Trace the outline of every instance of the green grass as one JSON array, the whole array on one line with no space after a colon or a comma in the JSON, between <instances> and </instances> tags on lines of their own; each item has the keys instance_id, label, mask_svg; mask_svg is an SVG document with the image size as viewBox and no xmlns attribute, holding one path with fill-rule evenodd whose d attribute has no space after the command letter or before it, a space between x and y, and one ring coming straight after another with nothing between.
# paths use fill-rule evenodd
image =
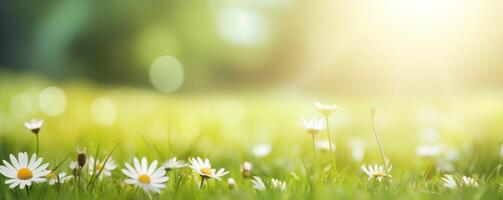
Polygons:
<instances>
[{"instance_id":1,"label":"green grass","mask_svg":"<svg viewBox=\"0 0 503 200\"><path fill-rule=\"evenodd\" d=\"M94 154L99 144L101 160L121 141L117 149L112 155L119 167L113 172L113 176L97 182L92 192L86 184L80 185L73 181L63 184L58 192L57 187L44 184L35 184L31 189L31 199L270 199L503 199L503 187L502 172L496 168L503 162L499 156L503 116L503 98L493 95L478 94L448 99L400 99L384 98L374 101L359 97L341 97L308 95L300 96L275 90L257 92L235 93L164 95L141 89L118 87L108 88L81 81L56 83L35 77L4 74L0 78L0 159L6 159L10 153L25 151L31 153L35 151L35 136L23 127L23 122L33 118L40 118L46 121L40 133L40 155L54 167L70 153L70 159L76 159L76 147L87 147L88 156ZM202 190L198 188L200 178L192 173L188 168L169 173L168 187L159 194L147 194L123 183L125 177L120 171L124 162L131 162L134 156L144 156L162 161L174 156L185 160L192 157L209 158L215 168L225 168L231 172L222 181L210 180ZM444 173L437 169L435 159L418 158L415 154L415 149L419 142L417 134L422 128L437 128L440 133L440 141L448 146L460 150L460 159L452 162L456 174L475 176L481 187L453 190L443 187L440 179ZM318 160L314 166L310 137L300 126L300 118L317 115L312 103L319 98L333 100L344 109L332 115L331 124L337 147L336 158L338 173L329 168L331 159L327 152L318 152ZM371 183L360 169L360 164L381 163L379 151L371 130L370 108L377 105L377 129L382 141L385 153L394 166L390 183ZM67 105L64 113L55 117L47 116L37 108L38 92L49 85L56 85L66 91ZM262 177L268 183L272 177L287 181L287 189L283 193L270 189L264 192L255 191L248 180L240 176L240 165L245 161L251 161L254 165L253 174ZM89 114L90 104L99 97L111 98L117 107L117 117L113 126L101 126L94 122ZM31 97L34 110L22 115L13 112L11 97L22 92ZM353 160L348 142L353 138L362 138L366 143L365 156L362 162ZM26 191L18 189L9 189L7 185L0 183L0 199L27 199ZM255 158L250 152L253 144L268 142L273 148L270 156ZM237 189L229 191L225 179L233 176L237 183ZM69 172L67 160L59 169ZM326 133L320 133L317 139L326 139ZM428 116L435 121L424 120L421 116ZM85 175L83 182L88 182L90 177ZM2 175L0 182L6 181Z\"/></svg>"}]
</instances>

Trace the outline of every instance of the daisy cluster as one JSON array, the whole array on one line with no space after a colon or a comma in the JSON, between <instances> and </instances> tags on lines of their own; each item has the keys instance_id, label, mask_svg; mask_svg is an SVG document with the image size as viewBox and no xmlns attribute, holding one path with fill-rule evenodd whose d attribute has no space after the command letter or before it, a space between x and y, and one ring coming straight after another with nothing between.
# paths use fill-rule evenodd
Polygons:
<instances>
[{"instance_id":1,"label":"daisy cluster","mask_svg":"<svg viewBox=\"0 0 503 200\"><path fill-rule=\"evenodd\" d=\"M27 152L21 152L16 155L10 154L8 160L2 160L0 167L0 173L8 179L4 182L12 189L16 188L29 190L33 184L46 183L50 185L59 185L71 181L79 184L83 176L89 175L91 179L89 186L95 181L101 181L111 177L120 166L116 162L110 155L103 159L86 155L86 148L78 148L76 158L69 161L70 174L60 169L61 163L51 169L48 163L43 163L44 160L35 153L29 156ZM169 172L189 168L195 179L201 180L198 184L200 189L204 188L206 182L212 180L219 181L230 172L224 168L215 168L207 158L196 157L187 159L187 162L173 157L161 163L157 160L150 160L146 157L133 157L130 162L125 162L120 171L125 177L121 183L139 188L148 193L152 192L159 193L167 187L167 182L171 179L167 176ZM336 143L331 139L329 121L330 115L340 109L335 105L327 105L317 102L315 107L323 117L301 118L301 127L313 137L313 167L316 159L316 149L332 154L332 165L327 169L333 169L337 173L335 158ZM253 174L253 163L246 161L240 166L240 173L243 178L249 181L249 186L257 191L275 191L284 192L287 188L287 182L274 178L264 178ZM391 171L393 166L385 155L374 126L373 125L375 137L379 146L383 164L375 164L361 165L360 169L368 177L368 181L377 183L385 181L391 181ZM479 187L479 184L474 177L459 175L445 174L440 180L446 188L454 189ZM441 150L441 146L423 146L417 149L418 155L425 157L435 156ZM37 136L37 152L38 150L38 137L43 124L43 120L32 120L24 124L30 131ZM268 144L255 145L252 151L256 157L263 157L270 153L272 147ZM361 160L363 156L363 142L354 139L352 147L355 160ZM232 190L238 187L235 179L231 177L226 180L228 188ZM315 135L326 129L328 140L317 141Z\"/></svg>"}]
</instances>

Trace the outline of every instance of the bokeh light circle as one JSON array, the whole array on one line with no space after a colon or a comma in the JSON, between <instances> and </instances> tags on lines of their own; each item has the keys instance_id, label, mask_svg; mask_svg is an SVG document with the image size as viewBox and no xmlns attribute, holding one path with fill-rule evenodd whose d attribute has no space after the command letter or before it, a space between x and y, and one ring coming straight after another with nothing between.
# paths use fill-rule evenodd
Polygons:
<instances>
[{"instance_id":1,"label":"bokeh light circle","mask_svg":"<svg viewBox=\"0 0 503 200\"><path fill-rule=\"evenodd\" d=\"M184 80L184 72L182 63L179 60L172 56L161 56L153 61L150 67L150 80L153 86L160 91L166 93L170 93L176 91L182 84Z\"/></svg>"},{"instance_id":2,"label":"bokeh light circle","mask_svg":"<svg viewBox=\"0 0 503 200\"><path fill-rule=\"evenodd\" d=\"M117 108L115 104L111 99L107 98L97 98L92 104L90 108L90 113L92 120L101 125L106 126L110 126L114 124L116 120L117 112Z\"/></svg>"},{"instance_id":3,"label":"bokeh light circle","mask_svg":"<svg viewBox=\"0 0 503 200\"><path fill-rule=\"evenodd\" d=\"M61 88L53 86L43 89L39 96L39 104L41 111L50 116L56 116L61 114L65 111L66 105L66 96L64 92Z\"/></svg>"}]
</instances>

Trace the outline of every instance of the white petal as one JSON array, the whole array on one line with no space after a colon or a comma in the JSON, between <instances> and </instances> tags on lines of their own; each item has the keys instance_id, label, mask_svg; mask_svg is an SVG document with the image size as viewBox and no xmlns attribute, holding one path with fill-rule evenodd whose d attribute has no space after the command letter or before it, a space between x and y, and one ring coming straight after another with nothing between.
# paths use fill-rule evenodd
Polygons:
<instances>
[{"instance_id":1,"label":"white petal","mask_svg":"<svg viewBox=\"0 0 503 200\"><path fill-rule=\"evenodd\" d=\"M142 157L141 164L141 174L146 174L146 173L148 169L148 162L146 157Z\"/></svg>"},{"instance_id":2,"label":"white petal","mask_svg":"<svg viewBox=\"0 0 503 200\"><path fill-rule=\"evenodd\" d=\"M157 166L158 162L157 160L154 160L149 167L146 173L146 174L151 175L153 173Z\"/></svg>"},{"instance_id":3,"label":"white petal","mask_svg":"<svg viewBox=\"0 0 503 200\"><path fill-rule=\"evenodd\" d=\"M12 169L5 166L0 166L0 173L5 176L9 178L17 178L17 172L12 170Z\"/></svg>"},{"instance_id":4,"label":"white petal","mask_svg":"<svg viewBox=\"0 0 503 200\"><path fill-rule=\"evenodd\" d=\"M135 157L133 160L133 165L134 163L135 170L137 173L141 173L141 166L139 160Z\"/></svg>"},{"instance_id":5,"label":"white petal","mask_svg":"<svg viewBox=\"0 0 503 200\"><path fill-rule=\"evenodd\" d=\"M13 154L10 154L9 157L11 162L9 163L12 163L13 167L17 170L21 168L19 164L17 159L15 158Z\"/></svg>"}]
</instances>

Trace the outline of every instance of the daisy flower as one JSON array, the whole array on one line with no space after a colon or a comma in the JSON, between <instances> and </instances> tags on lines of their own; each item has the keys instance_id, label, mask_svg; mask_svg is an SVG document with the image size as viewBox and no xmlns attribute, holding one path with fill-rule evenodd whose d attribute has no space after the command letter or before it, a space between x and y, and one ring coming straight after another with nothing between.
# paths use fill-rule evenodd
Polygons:
<instances>
[{"instance_id":1,"label":"daisy flower","mask_svg":"<svg viewBox=\"0 0 503 200\"><path fill-rule=\"evenodd\" d=\"M37 134L38 134L44 122L45 121L41 120L32 119L31 121L24 123L25 127L32 131L32 133Z\"/></svg>"},{"instance_id":2,"label":"daisy flower","mask_svg":"<svg viewBox=\"0 0 503 200\"><path fill-rule=\"evenodd\" d=\"M462 176L462 182L461 180L462 185L466 186L467 187L478 187L479 185L479 183L473 178L465 176Z\"/></svg>"},{"instance_id":3,"label":"daisy flower","mask_svg":"<svg viewBox=\"0 0 503 200\"><path fill-rule=\"evenodd\" d=\"M285 181L281 181L277 179L272 178L271 180L272 186L273 188L282 191L280 192L284 192L286 189L286 183Z\"/></svg>"},{"instance_id":4,"label":"daisy flower","mask_svg":"<svg viewBox=\"0 0 503 200\"><path fill-rule=\"evenodd\" d=\"M266 187L263 181L260 177L256 176L254 176L254 179L250 180L252 182L253 188L259 191L265 191L266 189Z\"/></svg>"},{"instance_id":5,"label":"daisy flower","mask_svg":"<svg viewBox=\"0 0 503 200\"><path fill-rule=\"evenodd\" d=\"M318 118L314 117L308 120L307 120L304 118L301 119L301 124L304 129L308 131L308 133L313 134L313 135L319 133L322 129L323 131L325 121L324 120L323 118Z\"/></svg>"},{"instance_id":6,"label":"daisy flower","mask_svg":"<svg viewBox=\"0 0 503 200\"><path fill-rule=\"evenodd\" d=\"M441 180L443 181L443 186L448 187L446 188L456 189L459 187L478 187L479 185L479 183L473 178L465 176L463 176L460 178L450 174L446 174Z\"/></svg>"},{"instance_id":7,"label":"daisy flower","mask_svg":"<svg viewBox=\"0 0 503 200\"><path fill-rule=\"evenodd\" d=\"M46 181L45 176L51 172L47 168L50 163L41 164L43 160L42 158L37 158L36 154L33 154L29 160L27 152L19 152L17 160L13 154L9 155L10 159L10 163L3 159L3 165L0 166L0 173L9 179L5 181L5 184L8 184L10 188L14 188L19 185L19 188L22 189L26 186L31 186L32 182L38 183Z\"/></svg>"},{"instance_id":8,"label":"daisy flower","mask_svg":"<svg viewBox=\"0 0 503 200\"><path fill-rule=\"evenodd\" d=\"M443 186L449 188L453 189L457 189L457 183L453 175L447 174L443 176L445 177L440 179L443 181Z\"/></svg>"},{"instance_id":9,"label":"daisy flower","mask_svg":"<svg viewBox=\"0 0 503 200\"><path fill-rule=\"evenodd\" d=\"M316 109L325 116L329 116L332 113L336 111L338 107L334 104L330 105L323 104L319 102L316 102L315 105Z\"/></svg>"},{"instance_id":10,"label":"daisy flower","mask_svg":"<svg viewBox=\"0 0 503 200\"><path fill-rule=\"evenodd\" d=\"M165 169L169 171L170 170L179 168L183 168L187 166L187 165L184 161L180 160L176 160L178 159L175 157L173 157L165 162L164 165Z\"/></svg>"},{"instance_id":11,"label":"daisy flower","mask_svg":"<svg viewBox=\"0 0 503 200\"><path fill-rule=\"evenodd\" d=\"M49 186L50 185L53 185L59 182L59 183L63 183L73 178L75 176L71 175L68 175L64 172L58 174L58 176L57 177L55 172L51 172L45 176L48 181ZM58 181L58 177L59 175L59 179Z\"/></svg>"},{"instance_id":12,"label":"daisy flower","mask_svg":"<svg viewBox=\"0 0 503 200\"><path fill-rule=\"evenodd\" d=\"M388 165L387 170L387 172L383 165L379 165L375 164L374 166L370 165L367 166L367 167L364 165L361 166L362 171L368 175L368 180L376 180L380 182L384 179L386 178L390 178L392 177L390 173L391 173L392 165Z\"/></svg>"},{"instance_id":13,"label":"daisy flower","mask_svg":"<svg viewBox=\"0 0 503 200\"><path fill-rule=\"evenodd\" d=\"M99 179L102 180L104 176L111 176L111 172L117 168L117 166L115 162L111 157L107 160L106 164L98 159L95 160L93 156L90 156L89 159L89 165L88 169L89 175L93 175L93 173L94 173L98 174L101 169L102 171L99 176ZM96 171L94 171L94 166L96 165Z\"/></svg>"},{"instance_id":14,"label":"daisy flower","mask_svg":"<svg viewBox=\"0 0 503 200\"><path fill-rule=\"evenodd\" d=\"M196 158L192 158L188 161L190 161L190 167L194 173L196 173L200 175L202 179L201 181L200 188L202 188L205 179L208 179L213 178L221 181L221 177L227 175L225 174L230 173L223 168L222 168L217 171L211 167L210 161L207 159L203 160L199 157Z\"/></svg>"},{"instance_id":15,"label":"daisy flower","mask_svg":"<svg viewBox=\"0 0 503 200\"><path fill-rule=\"evenodd\" d=\"M167 182L169 178L166 176L166 172L163 166L157 168L158 161L154 160L149 166L146 156L141 159L141 164L136 156L133 160L134 169L129 163L125 163L125 168L121 170L128 178L123 181L127 184L131 184L141 188L146 192L152 191L155 192L160 193L160 189L166 188L165 182Z\"/></svg>"}]
</instances>

